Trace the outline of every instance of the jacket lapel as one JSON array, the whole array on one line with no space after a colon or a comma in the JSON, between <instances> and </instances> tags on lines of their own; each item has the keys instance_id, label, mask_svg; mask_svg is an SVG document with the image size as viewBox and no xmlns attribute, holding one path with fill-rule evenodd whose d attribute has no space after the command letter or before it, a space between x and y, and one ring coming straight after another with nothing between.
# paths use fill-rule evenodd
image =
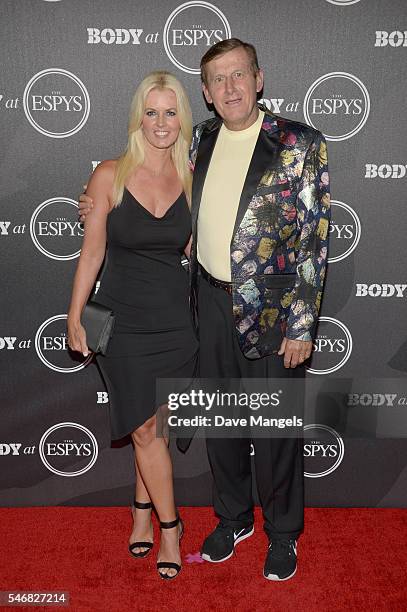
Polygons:
<instances>
[{"instance_id":1,"label":"jacket lapel","mask_svg":"<svg viewBox=\"0 0 407 612\"><path fill-rule=\"evenodd\" d=\"M276 117L265 114L258 138L255 146L242 191L237 212L236 219L232 235L232 241L240 225L248 207L249 203L256 191L262 177L267 170L272 168L277 162L281 145L279 142L279 134Z\"/></svg>"},{"instance_id":2,"label":"jacket lapel","mask_svg":"<svg viewBox=\"0 0 407 612\"><path fill-rule=\"evenodd\" d=\"M277 123L277 117L268 113L266 108L259 105L260 109L266 111L242 190L232 236L232 240L240 225L251 199L255 193L262 177L267 170L272 168L277 162L281 146L279 139L279 131ZM196 245L196 229L197 221L205 179L222 122L220 119L203 132L200 139L194 171L192 189L192 225L193 241Z\"/></svg>"},{"instance_id":3,"label":"jacket lapel","mask_svg":"<svg viewBox=\"0 0 407 612\"><path fill-rule=\"evenodd\" d=\"M201 136L193 175L192 192L192 208L191 212L192 216L192 228L193 236L196 236L196 226L202 194L204 184L209 165L219 132L221 125L220 121L209 130L204 130Z\"/></svg>"}]
</instances>

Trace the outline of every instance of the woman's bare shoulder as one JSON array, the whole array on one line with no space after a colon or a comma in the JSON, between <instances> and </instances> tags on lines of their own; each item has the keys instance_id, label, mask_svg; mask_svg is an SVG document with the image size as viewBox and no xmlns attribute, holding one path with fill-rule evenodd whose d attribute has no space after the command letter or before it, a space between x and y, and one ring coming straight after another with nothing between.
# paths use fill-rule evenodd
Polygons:
<instances>
[{"instance_id":1,"label":"woman's bare shoulder","mask_svg":"<svg viewBox=\"0 0 407 612\"><path fill-rule=\"evenodd\" d=\"M106 202L103 206L107 206L107 211L110 212L112 205L112 196L115 173L116 165L116 160L105 160L100 162L93 172L88 183L86 191L86 195L90 196L95 201Z\"/></svg>"},{"instance_id":2,"label":"woman's bare shoulder","mask_svg":"<svg viewBox=\"0 0 407 612\"><path fill-rule=\"evenodd\" d=\"M95 189L99 191L101 190L107 193L110 200L114 181L116 165L116 160L104 160L97 165L90 178L87 190L87 194Z\"/></svg>"},{"instance_id":3,"label":"woman's bare shoulder","mask_svg":"<svg viewBox=\"0 0 407 612\"><path fill-rule=\"evenodd\" d=\"M96 175L101 179L108 180L110 179L113 183L116 168L117 160L113 159L104 160L99 163L96 167L93 173L96 177Z\"/></svg>"}]
</instances>

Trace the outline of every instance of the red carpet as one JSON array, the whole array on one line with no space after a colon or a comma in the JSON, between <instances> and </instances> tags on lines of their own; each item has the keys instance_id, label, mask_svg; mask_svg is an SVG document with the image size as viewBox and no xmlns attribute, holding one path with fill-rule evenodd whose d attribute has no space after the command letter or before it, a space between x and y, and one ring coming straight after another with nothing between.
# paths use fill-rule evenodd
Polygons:
<instances>
[{"instance_id":1,"label":"red carpet","mask_svg":"<svg viewBox=\"0 0 407 612\"><path fill-rule=\"evenodd\" d=\"M261 577L266 547L266 537L263 531L260 511L256 508L256 531L254 536L239 545L235 556L220 565L202 562L197 554L203 538L217 522L210 508L181 508L180 512L186 524L186 531L182 543L183 570L174 582L165 582L158 577L155 567L157 545L146 560L132 559L126 550L131 524L130 510L126 508L88 508L54 507L22 509L0 508L1 565L0 576L0 590L64 590L70 593L70 610L118 612L143 610L157 612L197 612L202 610L245 612L270 611L274 612L309 611L333 612L355 610L405 611L407 607L406 571L407 567L407 515L404 509L306 509L305 530L298 543L298 573L288 582L274 583ZM64 609L68 608L19 607L25 610ZM155 538L159 535L155 521Z\"/></svg>"}]
</instances>

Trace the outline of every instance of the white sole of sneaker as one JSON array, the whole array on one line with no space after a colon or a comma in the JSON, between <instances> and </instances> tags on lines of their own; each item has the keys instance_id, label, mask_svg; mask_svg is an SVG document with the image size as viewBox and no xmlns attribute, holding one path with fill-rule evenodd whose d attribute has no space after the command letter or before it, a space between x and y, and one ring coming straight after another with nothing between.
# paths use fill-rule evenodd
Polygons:
<instances>
[{"instance_id":1,"label":"white sole of sneaker","mask_svg":"<svg viewBox=\"0 0 407 612\"><path fill-rule=\"evenodd\" d=\"M288 576L284 578L280 578L275 574L269 574L266 576L263 571L263 574L264 578L268 579L266 580L277 581L284 581L288 580L294 576L297 570L297 566L294 571L293 573Z\"/></svg>"},{"instance_id":2,"label":"white sole of sneaker","mask_svg":"<svg viewBox=\"0 0 407 612\"><path fill-rule=\"evenodd\" d=\"M250 532L237 538L234 543L234 548L230 554L223 558L219 560L212 560L210 556L206 554L205 553L201 555L201 558L209 562L214 563L220 563L225 561L231 557L234 553L234 550L237 544L244 540L253 535L254 531L254 526L253 526Z\"/></svg>"}]
</instances>

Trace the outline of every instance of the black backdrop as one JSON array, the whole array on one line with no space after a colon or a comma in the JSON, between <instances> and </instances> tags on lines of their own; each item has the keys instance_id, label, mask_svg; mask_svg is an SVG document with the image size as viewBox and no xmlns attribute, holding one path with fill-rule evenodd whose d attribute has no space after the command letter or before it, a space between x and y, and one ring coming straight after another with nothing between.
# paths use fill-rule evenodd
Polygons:
<instances>
[{"instance_id":1,"label":"black backdrop","mask_svg":"<svg viewBox=\"0 0 407 612\"><path fill-rule=\"evenodd\" d=\"M75 360L66 349L65 319L83 231L77 221L76 197L98 161L116 156L125 144L129 104L138 82L149 71L159 67L171 70L182 80L190 96L195 123L209 116L200 89L199 58L215 40L233 35L255 43L266 74L263 100L274 112L313 124L327 136L333 197L329 270L307 392L306 503L315 506L405 506L407 501L406 384L407 355L405 307L407 291L404 256L406 228L406 124L403 117L406 96L407 10L404 0L255 0L221 0L217 3L131 0L27 0L4 0L1 4L2 64L0 94L0 194L1 300L0 357L1 370L0 503L4 505L121 505L131 500L134 477L131 446L125 441L110 445L107 394L94 362ZM185 457L173 448L177 502L189 505L210 503L211 479L203 439L196 439Z\"/></svg>"}]
</instances>

